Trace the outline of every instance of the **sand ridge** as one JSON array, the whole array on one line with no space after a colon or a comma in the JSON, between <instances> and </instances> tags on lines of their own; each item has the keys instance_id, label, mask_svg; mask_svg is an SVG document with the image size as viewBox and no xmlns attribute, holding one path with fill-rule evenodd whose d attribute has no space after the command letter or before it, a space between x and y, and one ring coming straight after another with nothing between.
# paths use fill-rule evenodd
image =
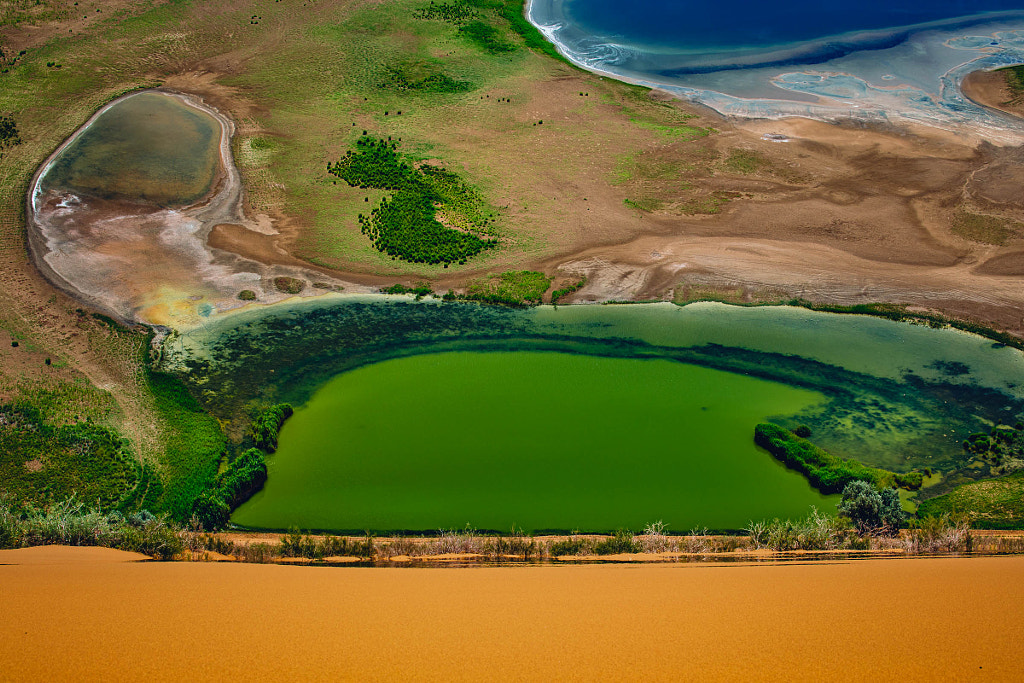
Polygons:
<instances>
[{"instance_id":1,"label":"sand ridge","mask_svg":"<svg viewBox=\"0 0 1024 683\"><path fill-rule=\"evenodd\" d=\"M305 567L193 563L121 563L0 567L0 653L9 681L75 677L80 680L282 678L315 680L626 679L667 680L850 680L872 678L931 680L937 678L1010 680L1019 675L1019 643L1024 634L1023 556L834 562L757 566L570 566L434 570Z\"/></svg>"}]
</instances>

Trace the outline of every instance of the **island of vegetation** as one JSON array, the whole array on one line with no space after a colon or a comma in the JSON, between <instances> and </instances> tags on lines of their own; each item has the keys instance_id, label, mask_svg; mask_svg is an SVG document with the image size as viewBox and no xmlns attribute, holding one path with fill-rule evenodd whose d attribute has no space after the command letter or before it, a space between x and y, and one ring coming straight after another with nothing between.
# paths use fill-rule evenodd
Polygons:
<instances>
[{"instance_id":1,"label":"island of vegetation","mask_svg":"<svg viewBox=\"0 0 1024 683\"><path fill-rule=\"evenodd\" d=\"M830 454L796 433L772 423L760 423L755 427L754 440L788 467L805 475L812 486L824 493L839 493L852 482L860 481L885 490L896 487L912 490L921 489L924 475L920 472L899 473L866 466L852 459L842 459Z\"/></svg>"}]
</instances>

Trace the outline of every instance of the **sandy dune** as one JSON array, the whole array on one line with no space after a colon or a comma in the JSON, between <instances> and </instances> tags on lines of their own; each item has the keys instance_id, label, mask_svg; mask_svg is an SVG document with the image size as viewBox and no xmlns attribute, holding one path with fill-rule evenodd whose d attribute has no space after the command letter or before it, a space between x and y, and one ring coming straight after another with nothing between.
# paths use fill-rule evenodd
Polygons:
<instances>
[{"instance_id":1,"label":"sandy dune","mask_svg":"<svg viewBox=\"0 0 1024 683\"><path fill-rule=\"evenodd\" d=\"M573 566L457 569L380 569L125 562L0 566L0 654L5 680L226 679L230 678L291 679L637 679L849 680L873 678L1010 680L1018 677L1024 628L1024 557L965 559L880 560L782 565ZM68 548L69 556L93 551Z\"/></svg>"}]
</instances>

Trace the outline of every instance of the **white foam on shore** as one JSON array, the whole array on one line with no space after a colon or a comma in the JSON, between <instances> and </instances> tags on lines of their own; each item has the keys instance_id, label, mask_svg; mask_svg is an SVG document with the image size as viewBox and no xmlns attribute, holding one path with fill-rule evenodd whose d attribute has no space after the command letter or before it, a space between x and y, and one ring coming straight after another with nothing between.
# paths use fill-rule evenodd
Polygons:
<instances>
[{"instance_id":1,"label":"white foam on shore","mask_svg":"<svg viewBox=\"0 0 1024 683\"><path fill-rule=\"evenodd\" d=\"M704 74L668 76L657 73L658 61L666 57L653 49L610 42L598 37L582 37L580 30L564 21L543 21L537 13L538 0L527 0L526 17L568 59L580 67L613 78L664 90L732 117L776 119L797 116L826 120L852 119L893 123L911 122L954 131L966 131L996 142L1019 143L1024 140L1024 121L977 105L963 96L960 87L963 78L972 71L1024 63L1024 18L995 15L968 27L927 25L910 32L906 40L890 48L854 51L842 57L809 66L736 68ZM560 2L546 2L549 10Z\"/></svg>"}]
</instances>

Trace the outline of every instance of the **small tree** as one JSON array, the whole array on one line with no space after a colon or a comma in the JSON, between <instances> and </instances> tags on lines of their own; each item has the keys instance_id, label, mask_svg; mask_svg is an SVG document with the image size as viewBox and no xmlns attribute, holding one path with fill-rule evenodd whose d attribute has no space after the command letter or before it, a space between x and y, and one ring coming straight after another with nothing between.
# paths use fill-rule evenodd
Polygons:
<instances>
[{"instance_id":1,"label":"small tree","mask_svg":"<svg viewBox=\"0 0 1024 683\"><path fill-rule=\"evenodd\" d=\"M216 531L226 527L230 514L230 508L217 491L209 490L200 495L194 502L192 511L194 516L206 531Z\"/></svg>"},{"instance_id":2,"label":"small tree","mask_svg":"<svg viewBox=\"0 0 1024 683\"><path fill-rule=\"evenodd\" d=\"M893 534L897 534L904 520L905 516L897 490L894 488L882 489L879 494L881 505L880 516L882 525L886 533Z\"/></svg>"},{"instance_id":3,"label":"small tree","mask_svg":"<svg viewBox=\"0 0 1024 683\"><path fill-rule=\"evenodd\" d=\"M869 483L861 480L856 480L849 483L843 488L841 501L837 504L837 509L840 515L849 518L855 527L862 533L869 532L882 526L882 517L883 503L882 498L878 491Z\"/></svg>"}]
</instances>

